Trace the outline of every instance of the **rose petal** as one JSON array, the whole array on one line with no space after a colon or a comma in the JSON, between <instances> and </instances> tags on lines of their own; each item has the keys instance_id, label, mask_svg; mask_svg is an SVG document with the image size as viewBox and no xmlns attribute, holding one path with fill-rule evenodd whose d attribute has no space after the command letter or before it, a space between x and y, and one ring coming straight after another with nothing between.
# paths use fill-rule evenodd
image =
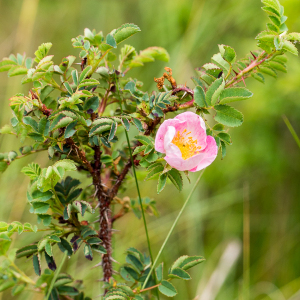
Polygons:
<instances>
[{"instance_id":1,"label":"rose petal","mask_svg":"<svg viewBox=\"0 0 300 300\"><path fill-rule=\"evenodd\" d=\"M183 121L173 118L175 119L169 119L164 121L160 126L157 132L155 139L155 150L159 152L164 153L166 152L164 146L164 138L169 126L172 126L176 128L176 130L180 130L184 125L185 121Z\"/></svg>"},{"instance_id":2,"label":"rose petal","mask_svg":"<svg viewBox=\"0 0 300 300\"><path fill-rule=\"evenodd\" d=\"M167 131L164 137L164 149L167 155L170 154L175 157L182 157L182 154L180 150L177 146L172 143L172 141L175 135L176 131L175 127L171 126L168 126Z\"/></svg>"},{"instance_id":3,"label":"rose petal","mask_svg":"<svg viewBox=\"0 0 300 300\"><path fill-rule=\"evenodd\" d=\"M201 147L203 150L206 146L206 130L205 123L202 118L198 115L192 112L185 112L183 113L178 115L174 118L182 121L186 121L186 125L185 130L186 128L187 132L191 132L190 137L193 137L193 140L197 140L197 145Z\"/></svg>"},{"instance_id":4,"label":"rose petal","mask_svg":"<svg viewBox=\"0 0 300 300\"><path fill-rule=\"evenodd\" d=\"M201 170L205 168L212 163L215 159L217 155L218 151L218 147L217 147L215 139L211 136L207 136L207 144L206 148L202 151L201 150L201 154L205 154L203 158L198 165L194 168L189 170L191 172L195 172Z\"/></svg>"}]
</instances>

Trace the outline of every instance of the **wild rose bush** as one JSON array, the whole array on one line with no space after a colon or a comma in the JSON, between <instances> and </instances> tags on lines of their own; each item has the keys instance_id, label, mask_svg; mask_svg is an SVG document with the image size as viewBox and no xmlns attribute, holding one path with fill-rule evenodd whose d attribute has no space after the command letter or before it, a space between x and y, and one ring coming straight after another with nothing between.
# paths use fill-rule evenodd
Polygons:
<instances>
[{"instance_id":1,"label":"wild rose bush","mask_svg":"<svg viewBox=\"0 0 300 300\"><path fill-rule=\"evenodd\" d=\"M232 143L228 128L243 125L243 114L231 106L232 102L249 99L253 94L245 87L245 80L250 77L264 83L264 74L276 77L278 71L286 71L286 51L298 55L297 49L294 44L300 41L300 33L288 33L285 23L284 9L277 0L262 0L269 19L265 30L256 36L258 50L249 53L246 58L238 60L234 49L226 45L219 45L219 52L213 56L210 62L197 69L198 75L192 78L195 84L195 89L177 83L169 67L161 77L155 78L158 91L143 91L141 82L128 76L130 70L157 59L167 62L169 58L167 51L159 47L151 47L138 52L130 45L122 46L118 57L113 51L122 42L141 30L135 24L126 24L112 31L104 37L103 33L85 29L84 34L72 39L73 47L79 50L79 60L71 55L63 58L59 65L54 64L52 55L48 55L52 43L42 44L35 53L34 59L19 54L4 58L0 64L0 71L7 71L9 76L23 75L22 84L30 84L28 95L18 94L9 99L12 112L11 124L2 128L0 133L15 135L24 145L18 150L0 154L0 167L1 173L16 160L36 152L47 151L50 162L48 167L42 167L35 162L23 167L22 172L30 178L27 197L30 210L36 217L24 224L17 221L10 224L0 221L0 253L3 258L1 273L0 292L10 288L14 297L29 287L35 292L44 294L46 299L89 299L89 291L84 291L83 286L68 275L60 272L65 259L80 250L87 260L96 260L96 265L103 268L104 293L104 299L159 299L159 293L171 297L178 294L171 280L176 279L191 280L187 270L206 260L197 253L190 253L179 258L168 269L168 275L164 278L163 267L160 256L199 179L197 180L173 225L157 256L153 260L144 213L156 212L155 202L141 196L135 170L147 169L146 179L158 179L157 192L162 192L168 179L180 191L183 185L182 175L202 170L214 162L219 150L225 158L227 146ZM114 274L111 240L114 223L125 214L133 212L143 217L149 250L145 255L135 248L127 248L125 262ZM10 248L13 233L36 232L40 230L48 232L43 238L14 252ZM126 181L132 179L128 173L132 168L140 203L125 201L117 196L126 193ZM18 266L25 257L32 259L34 271L39 277L35 280L27 276ZM69 170L85 174L91 183L81 189L79 180L68 175ZM127 133L135 126L140 133L131 141ZM64 253L62 259L54 258L53 250L56 246ZM116 143L121 135L126 135L127 144L122 146ZM41 260L46 262L48 268L42 269ZM46 229L39 229L41 222ZM119 212L111 207L120 208ZM38 225L32 225L37 220Z\"/></svg>"}]
</instances>

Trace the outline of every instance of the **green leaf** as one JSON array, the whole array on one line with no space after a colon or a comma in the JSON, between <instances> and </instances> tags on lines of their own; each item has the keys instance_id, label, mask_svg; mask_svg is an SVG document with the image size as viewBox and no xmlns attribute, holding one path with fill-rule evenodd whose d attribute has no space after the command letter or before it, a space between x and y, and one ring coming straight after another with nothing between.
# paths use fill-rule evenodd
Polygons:
<instances>
[{"instance_id":1,"label":"green leaf","mask_svg":"<svg viewBox=\"0 0 300 300\"><path fill-rule=\"evenodd\" d=\"M259 33L255 38L255 39L260 41L273 43L275 37L278 36L277 32L273 31L263 31Z\"/></svg>"},{"instance_id":2,"label":"green leaf","mask_svg":"<svg viewBox=\"0 0 300 300\"><path fill-rule=\"evenodd\" d=\"M25 174L25 175L30 177L31 180L35 180L41 174L41 170L40 166L36 163L32 163L27 166L22 168L21 172Z\"/></svg>"},{"instance_id":3,"label":"green leaf","mask_svg":"<svg viewBox=\"0 0 300 300\"><path fill-rule=\"evenodd\" d=\"M37 51L35 52L35 56L36 56L35 60L38 64L44 57L46 57L49 51L52 46L52 43L43 43L43 44L39 46Z\"/></svg>"},{"instance_id":4,"label":"green leaf","mask_svg":"<svg viewBox=\"0 0 300 300\"><path fill-rule=\"evenodd\" d=\"M38 124L32 117L28 116L24 117L23 120L24 124L31 126L36 132L39 132L38 128Z\"/></svg>"},{"instance_id":5,"label":"green leaf","mask_svg":"<svg viewBox=\"0 0 300 300\"><path fill-rule=\"evenodd\" d=\"M219 78L220 75L223 70L219 67L216 65L212 63L207 63L205 64L201 67L207 71L205 73L210 75L216 78Z\"/></svg>"},{"instance_id":6,"label":"green leaf","mask_svg":"<svg viewBox=\"0 0 300 300\"><path fill-rule=\"evenodd\" d=\"M114 137L116 133L117 129L117 123L115 122L113 123L112 123L110 132L108 138L109 143Z\"/></svg>"},{"instance_id":7,"label":"green leaf","mask_svg":"<svg viewBox=\"0 0 300 300\"><path fill-rule=\"evenodd\" d=\"M279 19L277 16L269 16L270 20L272 21L275 26L280 27L281 23L280 17Z\"/></svg>"},{"instance_id":8,"label":"green leaf","mask_svg":"<svg viewBox=\"0 0 300 300\"><path fill-rule=\"evenodd\" d=\"M127 118L123 117L121 119L122 124L127 131L129 131L130 127L130 123Z\"/></svg>"},{"instance_id":9,"label":"green leaf","mask_svg":"<svg viewBox=\"0 0 300 300\"><path fill-rule=\"evenodd\" d=\"M125 24L120 27L113 32L113 36L115 40L116 44L118 44L130 37L136 33L140 31L140 28L134 24L130 23L126 23L128 24Z\"/></svg>"},{"instance_id":10,"label":"green leaf","mask_svg":"<svg viewBox=\"0 0 300 300\"><path fill-rule=\"evenodd\" d=\"M174 286L169 282L165 280L163 280L159 286L158 288L160 292L168 297L173 297L178 294L177 293L177 292Z\"/></svg>"},{"instance_id":11,"label":"green leaf","mask_svg":"<svg viewBox=\"0 0 300 300\"><path fill-rule=\"evenodd\" d=\"M223 58L221 54L222 53L217 53L219 54L215 54L212 58L212 62L216 64L218 66L224 70L226 70L228 72L230 70L230 66L228 62L224 59Z\"/></svg>"},{"instance_id":12,"label":"green leaf","mask_svg":"<svg viewBox=\"0 0 300 300\"><path fill-rule=\"evenodd\" d=\"M292 32L292 33L287 34L287 36L286 36L289 41L296 41L300 42L300 33L296 32ZM1 64L0 62L0 66L1 68Z\"/></svg>"},{"instance_id":13,"label":"green leaf","mask_svg":"<svg viewBox=\"0 0 300 300\"><path fill-rule=\"evenodd\" d=\"M37 133L29 133L28 136L30 137L34 140L38 142L43 142L44 140L44 138L41 134Z\"/></svg>"},{"instance_id":14,"label":"green leaf","mask_svg":"<svg viewBox=\"0 0 300 300\"><path fill-rule=\"evenodd\" d=\"M178 266L180 268L184 270L187 270L205 261L205 258L202 256L187 256L182 260Z\"/></svg>"},{"instance_id":15,"label":"green leaf","mask_svg":"<svg viewBox=\"0 0 300 300\"><path fill-rule=\"evenodd\" d=\"M50 256L52 256L52 248L50 243L48 243L50 242L46 243L45 248L46 253Z\"/></svg>"},{"instance_id":16,"label":"green leaf","mask_svg":"<svg viewBox=\"0 0 300 300\"><path fill-rule=\"evenodd\" d=\"M23 284L19 284L13 287L12 292L12 296L15 296L19 294L25 289L26 285L24 282Z\"/></svg>"},{"instance_id":17,"label":"green leaf","mask_svg":"<svg viewBox=\"0 0 300 300\"><path fill-rule=\"evenodd\" d=\"M98 108L99 106L99 98L95 96L96 97L92 97L86 100L83 106L83 110L86 111L90 109L92 109L94 113Z\"/></svg>"},{"instance_id":18,"label":"green leaf","mask_svg":"<svg viewBox=\"0 0 300 300\"><path fill-rule=\"evenodd\" d=\"M88 74L92 69L92 67L91 66L87 66L81 73L79 79L79 85L88 75Z\"/></svg>"},{"instance_id":19,"label":"green leaf","mask_svg":"<svg viewBox=\"0 0 300 300\"><path fill-rule=\"evenodd\" d=\"M280 13L273 8L271 7L266 6L268 7L262 7L262 11L263 10L269 14L280 17Z\"/></svg>"},{"instance_id":20,"label":"green leaf","mask_svg":"<svg viewBox=\"0 0 300 300\"><path fill-rule=\"evenodd\" d=\"M145 145L141 145L143 146L139 146L135 148L132 154L133 155L135 155L143 151L144 151L147 146Z\"/></svg>"},{"instance_id":21,"label":"green leaf","mask_svg":"<svg viewBox=\"0 0 300 300\"><path fill-rule=\"evenodd\" d=\"M280 4L278 0L262 0L262 3L267 6L272 7L276 12L280 13Z\"/></svg>"},{"instance_id":22,"label":"green leaf","mask_svg":"<svg viewBox=\"0 0 300 300\"><path fill-rule=\"evenodd\" d=\"M66 239L62 238L61 237L61 242L57 244L60 249L63 253L66 251L68 252L68 256L70 256L74 253L73 252L72 248L70 244Z\"/></svg>"},{"instance_id":23,"label":"green leaf","mask_svg":"<svg viewBox=\"0 0 300 300\"><path fill-rule=\"evenodd\" d=\"M106 37L106 43L112 47L115 48L117 48L117 43L113 35L112 34L108 34Z\"/></svg>"},{"instance_id":24,"label":"green leaf","mask_svg":"<svg viewBox=\"0 0 300 300\"><path fill-rule=\"evenodd\" d=\"M234 49L229 46L225 45L218 45L219 47L220 52L222 56L226 61L230 63L234 63L236 59L236 54Z\"/></svg>"},{"instance_id":25,"label":"green leaf","mask_svg":"<svg viewBox=\"0 0 300 300\"><path fill-rule=\"evenodd\" d=\"M129 254L126 257L126 262L134 266L137 270L141 271L145 268L144 267L142 263L136 256Z\"/></svg>"},{"instance_id":26,"label":"green leaf","mask_svg":"<svg viewBox=\"0 0 300 300\"><path fill-rule=\"evenodd\" d=\"M168 53L164 48L160 47L150 47L143 50L130 62L129 66L130 68L143 66L145 62L153 62L155 59L163 61L168 62L170 58Z\"/></svg>"},{"instance_id":27,"label":"green leaf","mask_svg":"<svg viewBox=\"0 0 300 300\"><path fill-rule=\"evenodd\" d=\"M9 69L12 68L12 67L17 65L17 62L14 61L7 58L4 58L0 63L0 72L11 70Z\"/></svg>"},{"instance_id":28,"label":"green leaf","mask_svg":"<svg viewBox=\"0 0 300 300\"><path fill-rule=\"evenodd\" d=\"M181 175L179 171L173 168L174 169L172 169L166 173L171 181L179 191L181 191L183 186L183 180Z\"/></svg>"},{"instance_id":29,"label":"green leaf","mask_svg":"<svg viewBox=\"0 0 300 300\"><path fill-rule=\"evenodd\" d=\"M53 195L51 191L44 192L38 191L40 190L35 190L32 194L32 198L35 199L37 199L41 201L46 201L50 199Z\"/></svg>"},{"instance_id":30,"label":"green leaf","mask_svg":"<svg viewBox=\"0 0 300 300\"><path fill-rule=\"evenodd\" d=\"M233 87L231 88L226 88L225 91L224 89L220 95L220 102L221 104L235 101L239 101L247 99L251 97L254 94L247 89L242 87Z\"/></svg>"},{"instance_id":31,"label":"green leaf","mask_svg":"<svg viewBox=\"0 0 300 300\"><path fill-rule=\"evenodd\" d=\"M36 274L36 275L40 276L41 274L41 269L40 260L38 256L39 255L34 254L36 255L33 255L33 262L34 270Z\"/></svg>"},{"instance_id":32,"label":"green leaf","mask_svg":"<svg viewBox=\"0 0 300 300\"><path fill-rule=\"evenodd\" d=\"M180 268L176 267L177 268L172 268L171 273L167 276L171 278L176 278L186 280L190 280L191 278L189 274L187 272Z\"/></svg>"},{"instance_id":33,"label":"green leaf","mask_svg":"<svg viewBox=\"0 0 300 300\"><path fill-rule=\"evenodd\" d=\"M147 145L147 146L144 151L144 153L145 155L150 153L154 148L153 145Z\"/></svg>"},{"instance_id":34,"label":"green leaf","mask_svg":"<svg viewBox=\"0 0 300 300\"><path fill-rule=\"evenodd\" d=\"M162 281L163 279L163 261L155 270L157 281L158 283Z\"/></svg>"},{"instance_id":35,"label":"green leaf","mask_svg":"<svg viewBox=\"0 0 300 300\"><path fill-rule=\"evenodd\" d=\"M205 93L202 87L200 86L196 86L194 90L194 101L197 106L201 108L203 107L207 107L207 104L205 100Z\"/></svg>"},{"instance_id":36,"label":"green leaf","mask_svg":"<svg viewBox=\"0 0 300 300\"><path fill-rule=\"evenodd\" d=\"M224 131L225 128L223 124L215 124L212 129L215 131Z\"/></svg>"},{"instance_id":37,"label":"green leaf","mask_svg":"<svg viewBox=\"0 0 300 300\"><path fill-rule=\"evenodd\" d=\"M11 76L23 75L27 74L27 70L28 71L26 67L20 66L15 66L11 67L8 73L8 76L13 77Z\"/></svg>"},{"instance_id":38,"label":"green leaf","mask_svg":"<svg viewBox=\"0 0 300 300\"><path fill-rule=\"evenodd\" d=\"M277 73L271 68L266 66L262 66L259 68L262 73L266 74L275 78L277 78Z\"/></svg>"},{"instance_id":39,"label":"green leaf","mask_svg":"<svg viewBox=\"0 0 300 300\"><path fill-rule=\"evenodd\" d=\"M243 122L243 117L242 113L232 107L225 105L220 104L222 105L217 105L214 107L217 113L216 114L214 118L217 122L230 127L235 127L240 126Z\"/></svg>"},{"instance_id":40,"label":"green leaf","mask_svg":"<svg viewBox=\"0 0 300 300\"><path fill-rule=\"evenodd\" d=\"M142 123L139 119L133 117L132 120L134 124L140 132L143 132L144 131Z\"/></svg>"},{"instance_id":41,"label":"green leaf","mask_svg":"<svg viewBox=\"0 0 300 300\"><path fill-rule=\"evenodd\" d=\"M77 70L73 70L71 74L72 76L73 81L76 86L78 85L78 71Z\"/></svg>"},{"instance_id":42,"label":"green leaf","mask_svg":"<svg viewBox=\"0 0 300 300\"><path fill-rule=\"evenodd\" d=\"M285 50L297 56L298 56L298 51L296 47L292 42L288 41L284 40L286 41L283 41L283 50Z\"/></svg>"},{"instance_id":43,"label":"green leaf","mask_svg":"<svg viewBox=\"0 0 300 300\"><path fill-rule=\"evenodd\" d=\"M7 168L8 167L8 163L4 161L1 161L0 164L0 172L4 172Z\"/></svg>"},{"instance_id":44,"label":"green leaf","mask_svg":"<svg viewBox=\"0 0 300 300\"><path fill-rule=\"evenodd\" d=\"M158 194L165 188L167 180L168 174L166 173L162 174L161 174L158 179L157 190L157 194Z\"/></svg>"},{"instance_id":45,"label":"green leaf","mask_svg":"<svg viewBox=\"0 0 300 300\"><path fill-rule=\"evenodd\" d=\"M154 150L154 148L146 157L145 155L145 160L146 158L147 162L151 163L157 160L158 159L158 155L157 154Z\"/></svg>"},{"instance_id":46,"label":"green leaf","mask_svg":"<svg viewBox=\"0 0 300 300\"><path fill-rule=\"evenodd\" d=\"M287 73L287 70L285 65L281 63L274 61L270 61L269 64L271 68L282 72Z\"/></svg>"},{"instance_id":47,"label":"green leaf","mask_svg":"<svg viewBox=\"0 0 300 300\"><path fill-rule=\"evenodd\" d=\"M111 129L111 125L99 125L95 126L90 130L89 135L89 136L98 135Z\"/></svg>"},{"instance_id":48,"label":"green leaf","mask_svg":"<svg viewBox=\"0 0 300 300\"><path fill-rule=\"evenodd\" d=\"M2 292L12 287L16 284L13 280L9 280L2 282L0 285L0 292Z\"/></svg>"},{"instance_id":49,"label":"green leaf","mask_svg":"<svg viewBox=\"0 0 300 300\"><path fill-rule=\"evenodd\" d=\"M82 81L78 86L78 88L86 87L91 86L96 86L100 84L99 81L93 78L88 78L90 79L86 79L82 80Z\"/></svg>"},{"instance_id":50,"label":"green leaf","mask_svg":"<svg viewBox=\"0 0 300 300\"><path fill-rule=\"evenodd\" d=\"M223 78L218 78L220 79L215 80L208 89L206 95L206 101L208 105L209 106L214 105L217 101L219 97L219 96L224 89L225 85L225 80L224 82Z\"/></svg>"},{"instance_id":51,"label":"green leaf","mask_svg":"<svg viewBox=\"0 0 300 300\"><path fill-rule=\"evenodd\" d=\"M74 130L74 129L77 124L77 120L74 121L69 124L68 125L65 130L64 135L64 136L66 139L69 138L75 134L76 130Z\"/></svg>"},{"instance_id":52,"label":"green leaf","mask_svg":"<svg viewBox=\"0 0 300 300\"><path fill-rule=\"evenodd\" d=\"M69 82L68 84L68 82L64 82L63 84L67 90L70 95L74 94L73 93L72 87L71 89Z\"/></svg>"},{"instance_id":53,"label":"green leaf","mask_svg":"<svg viewBox=\"0 0 300 300\"><path fill-rule=\"evenodd\" d=\"M34 213L37 214L46 214L50 206L50 204L43 202L35 201L37 202L32 202L32 205L34 209Z\"/></svg>"},{"instance_id":54,"label":"green leaf","mask_svg":"<svg viewBox=\"0 0 300 300\"><path fill-rule=\"evenodd\" d=\"M52 128L52 130L56 130L56 129L65 127L71 123L72 121L73 123L73 119L70 117L64 117L62 118L61 118L57 124Z\"/></svg>"},{"instance_id":55,"label":"green leaf","mask_svg":"<svg viewBox=\"0 0 300 300\"><path fill-rule=\"evenodd\" d=\"M226 144L222 141L221 140L221 145L222 159L226 156Z\"/></svg>"},{"instance_id":56,"label":"green leaf","mask_svg":"<svg viewBox=\"0 0 300 300\"><path fill-rule=\"evenodd\" d=\"M164 167L162 165L158 165L149 172L146 177L145 180L147 180L160 173L164 170Z\"/></svg>"},{"instance_id":57,"label":"green leaf","mask_svg":"<svg viewBox=\"0 0 300 300\"><path fill-rule=\"evenodd\" d=\"M231 142L231 138L229 134L224 132L222 132L217 135L221 140L222 140L229 144L233 143Z\"/></svg>"},{"instance_id":58,"label":"green leaf","mask_svg":"<svg viewBox=\"0 0 300 300\"><path fill-rule=\"evenodd\" d=\"M79 292L76 288L69 286L61 286L57 288L58 291L60 295L62 295L75 296L79 294Z\"/></svg>"},{"instance_id":59,"label":"green leaf","mask_svg":"<svg viewBox=\"0 0 300 300\"><path fill-rule=\"evenodd\" d=\"M74 161L73 161L69 159L65 159L57 161L54 165L56 168L61 167L66 171L76 171L77 169L75 164Z\"/></svg>"},{"instance_id":60,"label":"green leaf","mask_svg":"<svg viewBox=\"0 0 300 300\"><path fill-rule=\"evenodd\" d=\"M252 73L251 76L258 81L262 83L266 82L265 81L264 76L260 73Z\"/></svg>"},{"instance_id":61,"label":"green leaf","mask_svg":"<svg viewBox=\"0 0 300 300\"><path fill-rule=\"evenodd\" d=\"M135 140L136 139L141 143L145 145L153 145L153 143L150 137L145 136L141 135L137 135L139 136L135 136Z\"/></svg>"}]
</instances>

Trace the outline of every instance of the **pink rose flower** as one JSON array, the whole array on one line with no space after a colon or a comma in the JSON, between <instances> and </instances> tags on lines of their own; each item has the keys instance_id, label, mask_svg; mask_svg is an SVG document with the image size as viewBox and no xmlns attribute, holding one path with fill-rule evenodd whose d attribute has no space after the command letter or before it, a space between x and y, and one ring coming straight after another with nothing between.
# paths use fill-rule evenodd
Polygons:
<instances>
[{"instance_id":1,"label":"pink rose flower","mask_svg":"<svg viewBox=\"0 0 300 300\"><path fill-rule=\"evenodd\" d=\"M215 160L218 150L215 140L212 136L207 136L205 124L202 118L193 112L185 112L178 115L173 119L165 120L158 129L155 140L155 150L162 153L166 153L165 159L170 166L180 171L187 171L195 172L205 168Z\"/></svg>"}]
</instances>

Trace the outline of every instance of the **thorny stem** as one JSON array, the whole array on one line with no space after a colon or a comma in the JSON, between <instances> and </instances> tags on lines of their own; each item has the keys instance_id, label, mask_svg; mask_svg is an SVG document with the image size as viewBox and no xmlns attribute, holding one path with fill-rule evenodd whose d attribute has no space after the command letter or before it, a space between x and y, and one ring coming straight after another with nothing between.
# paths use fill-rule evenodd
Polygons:
<instances>
[{"instance_id":1,"label":"thorny stem","mask_svg":"<svg viewBox=\"0 0 300 300\"><path fill-rule=\"evenodd\" d=\"M260 65L264 62L269 59L274 55L276 51L274 51L271 53L265 56L266 52L264 51L244 69L240 71L237 75L228 82L226 83L225 88L228 87L232 86L242 81L246 74L248 76L249 73L254 69Z\"/></svg>"},{"instance_id":2,"label":"thorny stem","mask_svg":"<svg viewBox=\"0 0 300 300\"><path fill-rule=\"evenodd\" d=\"M103 245L107 252L107 253L102 256L103 279L107 283L112 276L113 272L111 255L112 251L111 246L111 213L109 207L112 198L109 197L104 190L101 183L101 153L99 145L94 147L94 162L93 166L89 163L86 157L84 152L77 146L71 138L66 140L69 145L70 145L92 176L93 178L93 184L95 187L95 194L97 197L99 204L99 211L100 215L99 224L99 238L103 241Z\"/></svg>"}]
</instances>

